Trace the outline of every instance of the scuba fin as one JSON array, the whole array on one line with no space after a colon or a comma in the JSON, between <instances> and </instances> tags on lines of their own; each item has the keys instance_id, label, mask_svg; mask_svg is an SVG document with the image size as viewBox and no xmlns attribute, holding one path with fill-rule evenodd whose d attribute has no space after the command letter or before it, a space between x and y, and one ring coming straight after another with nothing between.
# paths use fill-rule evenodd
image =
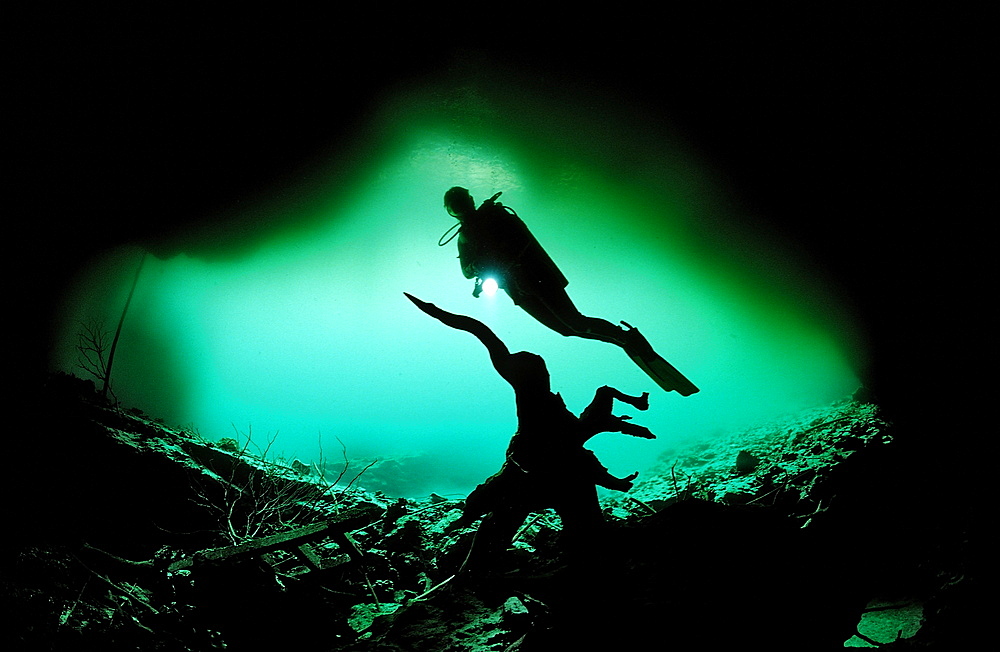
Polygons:
<instances>
[{"instance_id":1,"label":"scuba fin","mask_svg":"<svg viewBox=\"0 0 1000 652\"><path fill-rule=\"evenodd\" d=\"M629 356L639 367L665 391L676 391L683 396L689 396L701 390L668 362L658 355L654 354L652 358L634 353L626 349Z\"/></svg>"},{"instance_id":2,"label":"scuba fin","mask_svg":"<svg viewBox=\"0 0 1000 652\"><path fill-rule=\"evenodd\" d=\"M625 322L621 323L628 328L622 347L632 360L652 379L665 391L676 391L683 396L689 396L698 392L699 388L695 385L668 362L656 353L643 335L636 329Z\"/></svg>"}]
</instances>

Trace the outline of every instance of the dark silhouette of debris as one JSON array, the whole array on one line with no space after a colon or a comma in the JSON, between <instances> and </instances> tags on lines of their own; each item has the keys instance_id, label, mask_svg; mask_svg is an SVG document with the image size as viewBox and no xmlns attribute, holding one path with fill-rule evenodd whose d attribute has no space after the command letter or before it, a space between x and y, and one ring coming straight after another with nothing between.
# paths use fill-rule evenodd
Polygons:
<instances>
[{"instance_id":1,"label":"dark silhouette of debris","mask_svg":"<svg viewBox=\"0 0 1000 652\"><path fill-rule=\"evenodd\" d=\"M519 428L510 441L502 468L473 491L466 501L463 515L454 525L467 527L479 518L483 520L462 570L491 568L531 512L553 508L562 520L565 543L573 553L593 545L604 524L595 486L621 491L630 489L637 473L621 478L614 477L583 444L600 432L616 432L647 439L656 437L647 429L629 422L629 417L612 415L613 401L619 400L641 410L648 409L648 393L633 397L608 386L598 388L592 401L578 418L568 410L561 396L551 392L549 374L543 359L536 354L525 352L511 353L503 342L482 322L466 316L451 313L406 294L418 308L450 327L471 333L485 345L495 370L514 388Z\"/></svg>"}]
</instances>

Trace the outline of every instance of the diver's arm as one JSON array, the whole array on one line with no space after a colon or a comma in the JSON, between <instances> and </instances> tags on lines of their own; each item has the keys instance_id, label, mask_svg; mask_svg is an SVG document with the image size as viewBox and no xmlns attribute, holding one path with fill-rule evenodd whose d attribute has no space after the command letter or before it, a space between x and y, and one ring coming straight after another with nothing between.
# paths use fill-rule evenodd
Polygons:
<instances>
[{"instance_id":1,"label":"diver's arm","mask_svg":"<svg viewBox=\"0 0 1000 652\"><path fill-rule=\"evenodd\" d=\"M460 264L462 272L465 278L470 279L478 277L478 270L474 261L474 252L472 247L462 235L461 233L458 242L458 248Z\"/></svg>"},{"instance_id":2,"label":"diver's arm","mask_svg":"<svg viewBox=\"0 0 1000 652\"><path fill-rule=\"evenodd\" d=\"M483 323L473 318L448 312L431 303L425 302L405 292L404 295L420 309L427 314L450 327L468 332L475 336L486 346L494 366L500 375L510 382L507 371L509 367L510 352L506 345Z\"/></svg>"}]
</instances>

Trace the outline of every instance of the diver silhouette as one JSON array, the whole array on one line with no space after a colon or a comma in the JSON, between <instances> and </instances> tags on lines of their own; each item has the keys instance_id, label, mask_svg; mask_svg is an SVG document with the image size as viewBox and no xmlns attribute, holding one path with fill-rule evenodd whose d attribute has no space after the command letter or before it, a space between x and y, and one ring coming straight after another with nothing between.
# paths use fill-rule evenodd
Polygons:
<instances>
[{"instance_id":1,"label":"diver silhouette","mask_svg":"<svg viewBox=\"0 0 1000 652\"><path fill-rule=\"evenodd\" d=\"M455 186L444 194L444 204L447 212L458 220L457 234L446 233L438 243L443 246L457 235L460 264L464 278L477 279L473 295L479 297L483 280L491 278L505 291L514 303L542 324L562 335L594 339L614 344L622 348L636 364L662 388L686 396L700 391L694 384L654 351L640 331L622 320L623 328L603 319L583 315L575 306L566 291L568 281L523 222L512 209L496 201L501 193L496 193L477 209L473 197L467 189Z\"/></svg>"},{"instance_id":2,"label":"diver silhouette","mask_svg":"<svg viewBox=\"0 0 1000 652\"><path fill-rule=\"evenodd\" d=\"M638 473L621 478L614 477L583 444L600 432L615 432L646 439L656 438L647 428L629 422L630 416L615 416L611 413L615 399L641 410L648 410L648 393L633 397L607 385L596 390L593 400L578 417L568 410L560 394L551 392L549 372L542 357L528 352L512 353L488 326L473 318L448 312L404 292L419 309L450 327L471 333L483 343L497 372L514 389L517 415L517 430L511 439L501 469L479 486L467 497L463 513L453 526L467 526L484 516L464 568L474 568L495 560L508 547L519 528L530 513L550 508L555 510L562 520L566 546L571 554L603 531L604 521L597 495L596 485L627 492Z\"/></svg>"}]
</instances>

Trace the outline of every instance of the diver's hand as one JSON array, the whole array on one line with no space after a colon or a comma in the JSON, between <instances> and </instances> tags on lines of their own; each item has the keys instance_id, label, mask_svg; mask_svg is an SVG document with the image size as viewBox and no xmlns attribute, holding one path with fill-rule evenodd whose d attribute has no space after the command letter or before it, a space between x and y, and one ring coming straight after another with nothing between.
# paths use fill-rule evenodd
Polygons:
<instances>
[{"instance_id":1,"label":"diver's hand","mask_svg":"<svg viewBox=\"0 0 1000 652\"><path fill-rule=\"evenodd\" d=\"M475 284L472 294L473 298L479 298L483 290L482 280L477 277Z\"/></svg>"}]
</instances>

